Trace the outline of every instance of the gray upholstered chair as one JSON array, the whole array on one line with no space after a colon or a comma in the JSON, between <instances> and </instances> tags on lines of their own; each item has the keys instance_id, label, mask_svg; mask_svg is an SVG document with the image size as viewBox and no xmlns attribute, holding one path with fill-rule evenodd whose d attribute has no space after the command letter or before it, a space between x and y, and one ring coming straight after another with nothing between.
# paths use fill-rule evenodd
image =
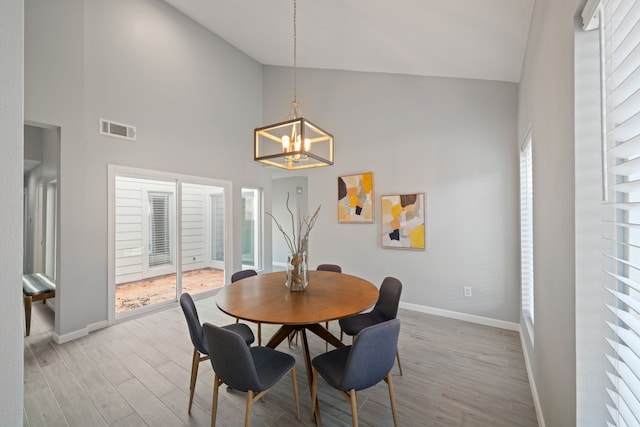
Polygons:
<instances>
[{"instance_id":1,"label":"gray upholstered chair","mask_svg":"<svg viewBox=\"0 0 640 427\"><path fill-rule=\"evenodd\" d=\"M189 414L191 411L196 381L199 363L209 359L209 351L204 338L204 334L194 302L189 293L183 293L180 298L180 304L184 313L187 323L192 343L194 347L192 361L190 385L190 393L188 410ZM223 328L234 331L241 336L246 346L254 342L254 336L250 328L244 324L238 323L224 326Z\"/></svg>"},{"instance_id":2,"label":"gray upholstered chair","mask_svg":"<svg viewBox=\"0 0 640 427\"><path fill-rule=\"evenodd\" d=\"M361 329L353 345L339 348L315 357L312 362L313 369L312 386L312 416L317 405L318 375L322 376L330 386L338 390L351 404L353 426L358 427L358 418L356 392L373 386L383 380L387 382L389 391L392 414L395 427L398 423L391 371L394 363L400 327L400 319L393 319Z\"/></svg>"},{"instance_id":3,"label":"gray upholstered chair","mask_svg":"<svg viewBox=\"0 0 640 427\"><path fill-rule=\"evenodd\" d=\"M232 274L231 279L232 283L248 277L256 276L257 272L252 269L245 269L236 272ZM258 330L258 345L261 346L261 323L257 322L256 321ZM236 319L236 323L238 323L240 319Z\"/></svg>"},{"instance_id":4,"label":"gray upholstered chair","mask_svg":"<svg viewBox=\"0 0 640 427\"><path fill-rule=\"evenodd\" d=\"M270 348L262 347L247 347L241 336L233 331L210 324L205 322L204 327L205 340L210 348L219 348L225 350L212 352L210 359L214 372L214 377L211 427L215 426L217 411L218 389L223 383L235 390L247 392L247 398L245 420L245 427L250 427L251 412L253 403L259 399L287 373L291 372L297 418L300 419L295 360L292 356Z\"/></svg>"},{"instance_id":5,"label":"gray upholstered chair","mask_svg":"<svg viewBox=\"0 0 640 427\"><path fill-rule=\"evenodd\" d=\"M379 291L379 298L372 311L355 315L338 320L341 328L341 341L343 337L343 333L351 336L356 337L361 330L369 326L396 318L402 289L402 284L398 279L391 277L386 277L383 281ZM398 350L396 348L396 355L401 376L402 374L402 369Z\"/></svg>"},{"instance_id":6,"label":"gray upholstered chair","mask_svg":"<svg viewBox=\"0 0 640 427\"><path fill-rule=\"evenodd\" d=\"M340 266L335 264L321 264L315 269L318 271L329 271L338 273L342 273L342 270Z\"/></svg>"},{"instance_id":7,"label":"gray upholstered chair","mask_svg":"<svg viewBox=\"0 0 640 427\"><path fill-rule=\"evenodd\" d=\"M257 275L256 271L252 269L244 269L246 270L241 270L236 272L232 274L231 279L232 283L245 278Z\"/></svg>"}]
</instances>

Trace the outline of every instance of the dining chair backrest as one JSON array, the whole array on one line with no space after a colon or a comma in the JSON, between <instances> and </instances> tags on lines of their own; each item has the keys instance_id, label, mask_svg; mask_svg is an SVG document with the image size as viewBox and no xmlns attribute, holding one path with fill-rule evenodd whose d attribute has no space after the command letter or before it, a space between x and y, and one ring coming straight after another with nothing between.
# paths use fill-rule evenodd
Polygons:
<instances>
[{"instance_id":1,"label":"dining chair backrest","mask_svg":"<svg viewBox=\"0 0 640 427\"><path fill-rule=\"evenodd\" d=\"M374 307L373 312L379 313L385 320L395 319L397 315L402 288L402 283L397 279L393 277L386 277L382 283L379 292L379 297Z\"/></svg>"},{"instance_id":2,"label":"dining chair backrest","mask_svg":"<svg viewBox=\"0 0 640 427\"><path fill-rule=\"evenodd\" d=\"M249 348L241 336L234 332L219 327L209 323L205 323L204 328L205 337L206 341L216 348L225 349L221 351L215 351L210 354L210 358L214 371L221 381L231 388L237 390L259 392L263 390Z\"/></svg>"},{"instance_id":3,"label":"dining chair backrest","mask_svg":"<svg viewBox=\"0 0 640 427\"><path fill-rule=\"evenodd\" d=\"M315 269L318 271L329 271L333 272L342 273L342 270L340 266L335 264L321 264Z\"/></svg>"},{"instance_id":4,"label":"dining chair backrest","mask_svg":"<svg viewBox=\"0 0 640 427\"><path fill-rule=\"evenodd\" d=\"M180 304L185 316L187 323L192 343L197 350L206 356L208 353L203 331L193 299L188 293L183 293L180 298Z\"/></svg>"},{"instance_id":5,"label":"dining chair backrest","mask_svg":"<svg viewBox=\"0 0 640 427\"><path fill-rule=\"evenodd\" d=\"M363 329L358 335L349 353L341 382L337 389L345 391L354 389L362 390L370 387L378 383L388 375L394 364L396 355L396 351L400 328L400 319L393 319Z\"/></svg>"},{"instance_id":6,"label":"dining chair backrest","mask_svg":"<svg viewBox=\"0 0 640 427\"><path fill-rule=\"evenodd\" d=\"M231 279L232 283L245 278L257 275L256 271L252 269L244 269L246 270L241 270L236 272L232 274Z\"/></svg>"},{"instance_id":7,"label":"dining chair backrest","mask_svg":"<svg viewBox=\"0 0 640 427\"><path fill-rule=\"evenodd\" d=\"M220 385L225 384L232 389L247 393L245 420L245 427L250 426L252 409L252 405L263 397L286 373L291 372L297 419L300 420L298 392L295 366L296 362L295 357L271 348L257 346L249 348L240 334L232 330L219 327L206 322L203 326L205 338L208 346L217 349L208 356L214 372L214 392L211 410L211 426L216 427L217 405Z\"/></svg>"}]
</instances>

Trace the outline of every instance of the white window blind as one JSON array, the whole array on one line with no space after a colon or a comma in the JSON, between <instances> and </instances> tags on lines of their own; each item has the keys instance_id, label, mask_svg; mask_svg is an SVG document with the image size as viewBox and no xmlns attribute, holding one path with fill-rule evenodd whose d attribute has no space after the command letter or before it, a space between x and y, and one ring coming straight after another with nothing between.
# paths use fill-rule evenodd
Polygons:
<instances>
[{"instance_id":1,"label":"white window blind","mask_svg":"<svg viewBox=\"0 0 640 427\"><path fill-rule=\"evenodd\" d=\"M211 261L224 261L225 257L225 219L224 215L225 209L225 195L220 193L220 194L211 194Z\"/></svg>"},{"instance_id":2,"label":"white window blind","mask_svg":"<svg viewBox=\"0 0 640 427\"><path fill-rule=\"evenodd\" d=\"M522 312L524 319L533 325L534 319L534 283L533 260L533 190L532 167L532 146L531 133L529 133L522 147L520 158L520 186L521 208L520 212L521 226L521 276Z\"/></svg>"},{"instance_id":3,"label":"white window blind","mask_svg":"<svg viewBox=\"0 0 640 427\"><path fill-rule=\"evenodd\" d=\"M603 132L605 136L603 186L604 190L603 217L604 284L608 295L603 299L611 314L605 321L613 333L605 338L609 345L606 356L608 361L607 374L610 381L606 391L611 400L605 404L611 418L606 422L611 426L640 426L640 175L640 0L612 0L603 2L600 17L601 42L604 112Z\"/></svg>"},{"instance_id":4,"label":"white window blind","mask_svg":"<svg viewBox=\"0 0 640 427\"><path fill-rule=\"evenodd\" d=\"M261 190L253 188L242 188L242 207L243 211L242 234L242 262L243 268L260 269L260 253L261 245L260 241L261 231L261 224L260 219L264 215L261 211Z\"/></svg>"},{"instance_id":5,"label":"white window blind","mask_svg":"<svg viewBox=\"0 0 640 427\"><path fill-rule=\"evenodd\" d=\"M172 260L171 253L171 194L167 193L153 193L149 192L149 267L156 267L166 265L170 265Z\"/></svg>"}]
</instances>

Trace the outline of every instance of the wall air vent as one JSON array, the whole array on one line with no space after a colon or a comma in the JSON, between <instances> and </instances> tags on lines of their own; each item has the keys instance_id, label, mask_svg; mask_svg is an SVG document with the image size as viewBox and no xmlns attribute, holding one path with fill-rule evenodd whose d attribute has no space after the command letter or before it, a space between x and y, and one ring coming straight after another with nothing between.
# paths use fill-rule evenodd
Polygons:
<instances>
[{"instance_id":1,"label":"wall air vent","mask_svg":"<svg viewBox=\"0 0 640 427\"><path fill-rule=\"evenodd\" d=\"M136 139L136 127L103 119L100 119L99 127L100 129L100 133L102 134L135 141Z\"/></svg>"}]
</instances>

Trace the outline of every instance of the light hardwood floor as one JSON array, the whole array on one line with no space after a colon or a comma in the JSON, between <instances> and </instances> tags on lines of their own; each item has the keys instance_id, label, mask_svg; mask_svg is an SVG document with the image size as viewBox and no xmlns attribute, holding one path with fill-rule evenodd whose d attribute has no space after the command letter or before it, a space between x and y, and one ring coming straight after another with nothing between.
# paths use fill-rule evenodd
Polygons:
<instances>
[{"instance_id":1,"label":"light hardwood floor","mask_svg":"<svg viewBox=\"0 0 640 427\"><path fill-rule=\"evenodd\" d=\"M213 379L210 362L201 363L191 416L187 414L189 376L192 347L183 314L179 306L100 330L80 339L59 346L52 340L53 312L41 304L34 304L31 335L25 338L24 426L209 426ZM392 370L400 426L538 426L518 333L505 330L400 309L401 328L399 347L404 376L400 376L397 365ZM294 345L290 350L285 342L278 348L297 357L301 421L296 420L289 374L253 408L252 426L313 426L310 416L310 398L301 347ZM386 383L382 383L358 394L360 426L393 426ZM318 396L324 426L351 426L350 403L320 380ZM222 386L218 409L218 427L243 425L245 409L245 393L225 390ZM217 324L231 323L235 320L217 310L214 296L196 302L201 320ZM309 336L311 356L323 353L325 347L318 337ZM268 337L275 332L276 326L263 325L263 336ZM330 329L334 334L339 331L337 322L331 322Z\"/></svg>"}]
</instances>

